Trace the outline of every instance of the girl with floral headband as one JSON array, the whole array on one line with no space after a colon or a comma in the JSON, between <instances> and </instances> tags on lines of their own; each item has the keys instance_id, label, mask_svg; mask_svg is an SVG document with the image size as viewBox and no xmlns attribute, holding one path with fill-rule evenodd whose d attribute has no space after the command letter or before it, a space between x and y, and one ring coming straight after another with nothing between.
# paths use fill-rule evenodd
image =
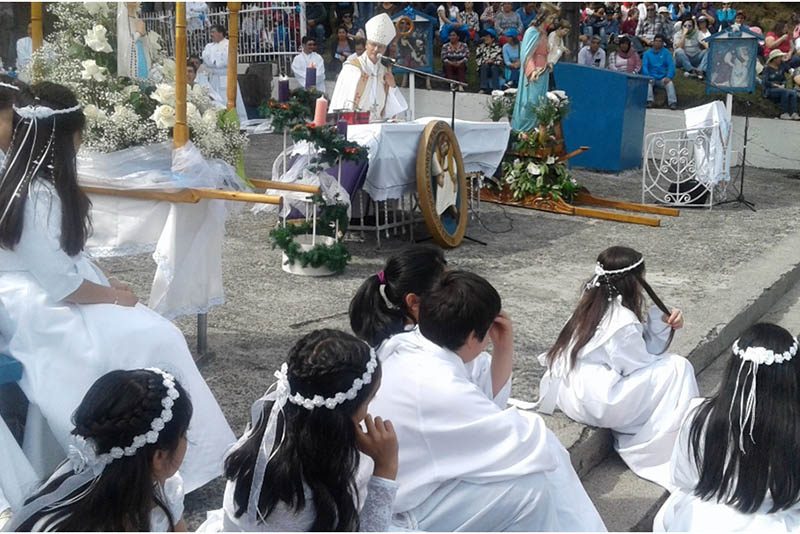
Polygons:
<instances>
[{"instance_id":1,"label":"girl with floral headband","mask_svg":"<svg viewBox=\"0 0 800 534\"><path fill-rule=\"evenodd\" d=\"M203 414L202 425L192 425L185 468L186 491L190 492L222 474L222 456L235 437L196 365L181 332L172 323L140 303L128 285L109 277L83 252L91 231L90 200L78 185L76 157L86 119L74 94L68 88L45 81L20 94L14 108L12 141L0 173L0 350L22 362L24 372L19 384L29 401L42 413L53 435L66 454L72 424L70 418L86 391L96 379L111 370L159 366L176 373L194 399L198 412Z\"/></svg>"},{"instance_id":2,"label":"girl with floral headband","mask_svg":"<svg viewBox=\"0 0 800 534\"><path fill-rule=\"evenodd\" d=\"M178 471L187 449L187 432L193 409L188 393L173 376L157 368L126 371L113 371L99 378L89 389L75 413L68 458L14 516L5 529L12 531L62 531L153 532L186 531L183 521L183 483Z\"/></svg>"},{"instance_id":3,"label":"girl with floral headband","mask_svg":"<svg viewBox=\"0 0 800 534\"><path fill-rule=\"evenodd\" d=\"M681 310L667 308L645 279L645 266L642 254L627 247L615 246L607 249L598 256L593 278L586 284L576 309L561 331L555 343L538 361L549 368L541 381L538 409L549 414L557 407L576 422L612 429L615 449L635 474L670 489L669 461L682 417L686 412L690 400L699 394L693 368L687 359L667 352L675 330L684 326ZM644 315L644 293L655 303Z\"/></svg>"},{"instance_id":4,"label":"girl with floral headband","mask_svg":"<svg viewBox=\"0 0 800 534\"><path fill-rule=\"evenodd\" d=\"M797 339L784 329L774 324L760 323L752 326L733 345L729 361L715 394L711 397L694 399L682 425L671 463L671 482L676 488L656 516L653 527L655 531L708 531L796 532L800 530L800 464L797 460L800 440L800 358Z\"/></svg>"},{"instance_id":5,"label":"girl with floral headband","mask_svg":"<svg viewBox=\"0 0 800 534\"><path fill-rule=\"evenodd\" d=\"M397 439L391 423L367 414L368 406L381 384L381 368L374 351L353 336L337 330L317 330L303 337L290 351L288 360L275 375L278 381L252 407L252 423L226 459L226 485L222 510L212 511L200 531L386 531L389 527L397 486L398 450Z\"/></svg>"},{"instance_id":6,"label":"girl with floral headband","mask_svg":"<svg viewBox=\"0 0 800 534\"><path fill-rule=\"evenodd\" d=\"M351 328L356 335L377 349L383 341L417 323L420 299L428 292L444 271L447 264L441 249L427 246L413 246L400 251L389 258L381 271L367 278L362 284L351 301L349 311Z\"/></svg>"}]
</instances>

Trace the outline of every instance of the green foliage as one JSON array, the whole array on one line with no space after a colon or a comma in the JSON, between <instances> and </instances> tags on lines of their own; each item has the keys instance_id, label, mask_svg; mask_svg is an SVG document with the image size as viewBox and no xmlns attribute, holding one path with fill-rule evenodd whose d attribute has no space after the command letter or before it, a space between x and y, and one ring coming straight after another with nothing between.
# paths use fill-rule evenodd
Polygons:
<instances>
[{"instance_id":1,"label":"green foliage","mask_svg":"<svg viewBox=\"0 0 800 534\"><path fill-rule=\"evenodd\" d=\"M485 107L492 121L497 122L506 117L510 119L512 117L514 106L514 95L504 95L501 97L497 97L493 96L486 102Z\"/></svg>"},{"instance_id":2,"label":"green foliage","mask_svg":"<svg viewBox=\"0 0 800 534\"><path fill-rule=\"evenodd\" d=\"M289 102L281 102L271 99L259 107L259 112L262 117L271 119L273 131L277 132L281 132L285 129L290 129L294 126L305 122L311 119L313 115L313 111L302 100L295 98L290 98Z\"/></svg>"},{"instance_id":3,"label":"green foliage","mask_svg":"<svg viewBox=\"0 0 800 534\"><path fill-rule=\"evenodd\" d=\"M347 161L366 161L368 153L367 148L348 140L344 136L339 134L335 126L329 125L317 126L312 123L296 124L291 130L290 135L295 142L303 140L313 144L317 147L317 152L311 162L316 166L323 166L330 167L336 164L340 158Z\"/></svg>"}]
</instances>

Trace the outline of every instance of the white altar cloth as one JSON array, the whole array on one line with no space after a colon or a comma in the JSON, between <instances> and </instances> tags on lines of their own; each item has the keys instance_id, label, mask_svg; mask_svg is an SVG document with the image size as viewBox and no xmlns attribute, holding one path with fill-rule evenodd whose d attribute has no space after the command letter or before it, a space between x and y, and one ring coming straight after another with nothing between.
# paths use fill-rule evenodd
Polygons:
<instances>
[{"instance_id":1,"label":"white altar cloth","mask_svg":"<svg viewBox=\"0 0 800 534\"><path fill-rule=\"evenodd\" d=\"M373 200L380 201L399 198L406 193L416 191L416 164L417 152L422 131L430 121L441 120L450 123L449 118L433 117L423 117L412 122L398 123L378 123L348 126L347 139L367 147L369 151L369 164L364 189ZM510 134L510 124L506 122L480 122L455 120L455 132L463 157L466 173L481 172L487 175L493 174L499 165L506 150Z\"/></svg>"},{"instance_id":2,"label":"white altar cloth","mask_svg":"<svg viewBox=\"0 0 800 534\"><path fill-rule=\"evenodd\" d=\"M149 307L168 319L207 312L213 307L224 303L221 262L222 246L227 208L223 200L202 200L194 205L91 194L93 232L87 243L86 251L94 257L117 257L151 252L157 266L148 302ZM191 143L173 152L168 142L144 147L136 147L108 154L82 154L78 159L79 184L119 189L173 190L186 187L239 188L232 166L218 160L204 161Z\"/></svg>"}]
</instances>

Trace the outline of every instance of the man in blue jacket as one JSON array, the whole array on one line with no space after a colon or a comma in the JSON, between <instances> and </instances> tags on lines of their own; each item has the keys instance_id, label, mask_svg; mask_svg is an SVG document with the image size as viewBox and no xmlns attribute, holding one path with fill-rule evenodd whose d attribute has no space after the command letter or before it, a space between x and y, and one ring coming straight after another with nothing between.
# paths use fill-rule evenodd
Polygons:
<instances>
[{"instance_id":1,"label":"man in blue jacket","mask_svg":"<svg viewBox=\"0 0 800 534\"><path fill-rule=\"evenodd\" d=\"M653 85L664 87L667 93L669 108L673 110L677 108L677 98L673 80L675 73L675 65L672 54L664 47L664 36L661 34L656 34L652 42L652 47L644 53L642 60L642 65L641 74L651 78L648 88L647 106L652 108L653 100Z\"/></svg>"}]
</instances>

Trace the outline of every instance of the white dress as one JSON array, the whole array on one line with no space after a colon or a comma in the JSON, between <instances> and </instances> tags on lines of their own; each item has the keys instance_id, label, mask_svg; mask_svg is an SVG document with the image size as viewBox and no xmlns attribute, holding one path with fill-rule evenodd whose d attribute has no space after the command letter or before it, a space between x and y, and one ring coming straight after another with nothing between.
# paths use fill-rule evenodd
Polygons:
<instances>
[{"instance_id":1,"label":"white dress","mask_svg":"<svg viewBox=\"0 0 800 534\"><path fill-rule=\"evenodd\" d=\"M556 406L570 418L583 424L612 429L615 441L615 448L626 463L637 475L670 489L669 462L682 418L686 414L690 400L699 394L692 364L685 358L672 354L656 355L665 347L670 329L661 319L662 314L655 305L650 310L648 319L644 324L616 297L597 328L595 335L579 352L575 367L566 373L566 357L560 356L553 369L546 372L541 381L539 411L551 414ZM545 364L544 355L539 356L540 363Z\"/></svg>"},{"instance_id":2,"label":"white dress","mask_svg":"<svg viewBox=\"0 0 800 534\"><path fill-rule=\"evenodd\" d=\"M189 446L183 466L186 491L190 492L221 474L223 454L236 439L214 397L198 370L181 332L173 324L142 304L131 308L110 304L77 305L65 302L64 298L72 293L86 280L108 286L106 276L83 254L69 256L60 248L61 204L53 185L37 178L33 183L25 206L22 238L13 250L0 249L0 352L6 352L20 361L24 369L20 386L31 403L38 406L65 451L72 426L71 417L89 387L101 376L112 370L159 367L175 375L192 399L194 415L188 434Z\"/></svg>"},{"instance_id":3,"label":"white dress","mask_svg":"<svg viewBox=\"0 0 800 534\"><path fill-rule=\"evenodd\" d=\"M279 502L265 522L252 523L246 513L237 518L235 514L236 506L234 500L236 483L229 481L226 486L222 509L208 512L207 519L199 528L197 532L271 532L310 531L316 516L312 492L307 485L303 483L306 505L300 512L293 511L284 502ZM360 496L359 501L364 503L359 512L360 531L369 531L380 532L390 530L393 504L398 487L397 482L378 477L372 476L367 481L361 480L358 486ZM360 473L364 472L365 467L371 468L371 462L364 462L362 457Z\"/></svg>"},{"instance_id":4,"label":"white dress","mask_svg":"<svg viewBox=\"0 0 800 534\"><path fill-rule=\"evenodd\" d=\"M217 43L211 42L204 47L202 54L203 66L208 72L208 82L215 92L227 100L227 82L228 52L229 40L226 37ZM237 79L236 108L237 114L240 121L246 121L248 118Z\"/></svg>"},{"instance_id":5,"label":"white dress","mask_svg":"<svg viewBox=\"0 0 800 534\"><path fill-rule=\"evenodd\" d=\"M346 61L337 79L330 103L330 109L336 111L341 110L354 111L370 111L370 121L378 121L392 118L408 109L408 105L399 89L395 87L389 88L385 83L385 75L389 70L380 62L372 63L365 52L351 60Z\"/></svg>"},{"instance_id":6,"label":"white dress","mask_svg":"<svg viewBox=\"0 0 800 534\"><path fill-rule=\"evenodd\" d=\"M370 405L370 413L391 420L397 434L399 446L398 492L394 507L395 522L407 528L436 531L501 531L512 530L535 531L605 531L605 526L572 467L568 453L538 415L505 408L511 388L510 379L496 396L492 394L491 357L485 353L467 365L454 353L431 342L415 329L391 337L377 350L383 366L381 386Z\"/></svg>"},{"instance_id":7,"label":"white dress","mask_svg":"<svg viewBox=\"0 0 800 534\"><path fill-rule=\"evenodd\" d=\"M800 532L800 503L787 510L769 513L773 501L768 494L757 513L745 514L726 504L703 500L693 494L699 480L699 472L689 449L690 427L696 411L704 399L698 398L691 402L690 411L684 421L672 456L671 467L671 481L675 489L656 515L653 526L653 532L677 531L720 532Z\"/></svg>"}]
</instances>

